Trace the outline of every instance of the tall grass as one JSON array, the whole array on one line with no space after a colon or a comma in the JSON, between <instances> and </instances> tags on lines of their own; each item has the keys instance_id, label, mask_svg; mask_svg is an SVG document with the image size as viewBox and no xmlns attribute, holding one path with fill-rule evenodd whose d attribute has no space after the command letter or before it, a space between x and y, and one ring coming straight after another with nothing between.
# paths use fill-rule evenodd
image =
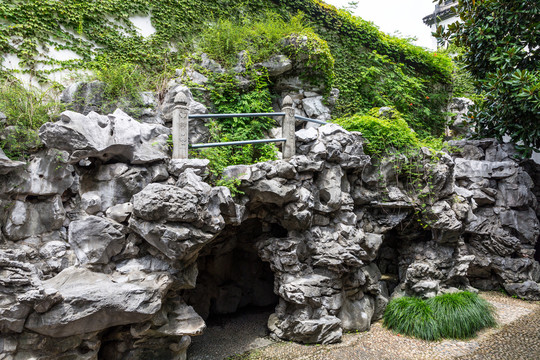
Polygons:
<instances>
[{"instance_id":1,"label":"tall grass","mask_svg":"<svg viewBox=\"0 0 540 360\"><path fill-rule=\"evenodd\" d=\"M0 85L0 111L6 115L6 121L0 124L0 147L3 149L7 156L13 159L22 159L26 157L28 153L37 149L41 144L37 132L40 126L51 120L60 113L64 109L64 105L59 102L58 97L58 90L53 87L45 89L24 85L16 79L6 79Z\"/></svg>"},{"instance_id":2,"label":"tall grass","mask_svg":"<svg viewBox=\"0 0 540 360\"><path fill-rule=\"evenodd\" d=\"M206 29L201 35L198 44L198 48L202 51L208 54L210 58L221 62L226 65L230 66L236 63L236 56L240 51L245 50L249 51L252 56L252 60L256 62L266 59L278 50L280 41L286 36L293 33L302 33L306 31L313 32L306 22L303 14L299 14L288 20L283 19L280 15L272 12L268 12L257 18L245 18L242 22L237 23L227 19L220 19Z\"/></svg>"},{"instance_id":3,"label":"tall grass","mask_svg":"<svg viewBox=\"0 0 540 360\"><path fill-rule=\"evenodd\" d=\"M469 292L461 292L442 295L426 300L426 302L436 315L441 335L446 338L467 339L475 336L476 332L487 327L492 327L496 325L496 321L493 314L494 312L492 305L477 295Z\"/></svg>"},{"instance_id":4,"label":"tall grass","mask_svg":"<svg viewBox=\"0 0 540 360\"><path fill-rule=\"evenodd\" d=\"M438 325L432 310L422 299L411 297L403 297L391 301L388 305L383 317L385 326L401 334L412 336L427 340L437 340L441 338Z\"/></svg>"},{"instance_id":5,"label":"tall grass","mask_svg":"<svg viewBox=\"0 0 540 360\"><path fill-rule=\"evenodd\" d=\"M474 337L479 330L496 325L493 306L476 294L468 292L455 293L440 295L424 301L418 298L404 297L392 300L388 305L383 317L384 325L388 328L398 333L427 340L437 340L441 338L466 339Z\"/></svg>"}]
</instances>

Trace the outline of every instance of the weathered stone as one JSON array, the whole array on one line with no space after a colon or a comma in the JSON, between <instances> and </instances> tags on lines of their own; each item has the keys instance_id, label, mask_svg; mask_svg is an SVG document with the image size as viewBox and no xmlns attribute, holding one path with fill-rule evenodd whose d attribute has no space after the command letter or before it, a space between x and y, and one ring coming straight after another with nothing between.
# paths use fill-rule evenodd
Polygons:
<instances>
[{"instance_id":1,"label":"weathered stone","mask_svg":"<svg viewBox=\"0 0 540 360\"><path fill-rule=\"evenodd\" d=\"M308 117L317 119L325 115L330 113L330 109L323 104L323 96L318 96L316 97L311 97L303 99L302 102L303 108L306 113Z\"/></svg>"},{"instance_id":2,"label":"weathered stone","mask_svg":"<svg viewBox=\"0 0 540 360\"><path fill-rule=\"evenodd\" d=\"M31 236L35 236L58 229L62 226L65 218L65 213L59 194L44 201L36 203L19 201L19 200L12 202L7 212L7 219L3 228L4 235L11 240L20 240Z\"/></svg>"},{"instance_id":3,"label":"weathered stone","mask_svg":"<svg viewBox=\"0 0 540 360\"><path fill-rule=\"evenodd\" d=\"M123 226L108 219L94 216L90 216L81 220L71 222L69 228L69 242L81 264L107 264L110 258L120 253L125 243L125 236L122 232Z\"/></svg>"},{"instance_id":4,"label":"weathered stone","mask_svg":"<svg viewBox=\"0 0 540 360\"><path fill-rule=\"evenodd\" d=\"M292 69L293 67L292 61L284 55L274 55L260 65L267 67L269 76L278 76Z\"/></svg>"},{"instance_id":5,"label":"weathered stone","mask_svg":"<svg viewBox=\"0 0 540 360\"><path fill-rule=\"evenodd\" d=\"M355 330L360 331L369 331L374 312L374 300L369 296L364 296L361 300L352 301L345 299L339 314L339 317L341 321L341 327L346 331L351 331Z\"/></svg>"},{"instance_id":6,"label":"weathered stone","mask_svg":"<svg viewBox=\"0 0 540 360\"><path fill-rule=\"evenodd\" d=\"M163 297L171 283L170 277L163 275L155 275L141 281L131 282L126 282L121 279L79 268L68 268L53 278L43 282L45 287L55 289L62 296L63 301L44 313L31 313L24 327L41 334L53 337L62 337L99 331L114 326L145 321L151 318L161 307Z\"/></svg>"},{"instance_id":7,"label":"weathered stone","mask_svg":"<svg viewBox=\"0 0 540 360\"><path fill-rule=\"evenodd\" d=\"M112 206L123 203L130 202L133 195L139 192L152 181L164 180L165 173L162 165L157 164L150 167L132 166L122 163L115 163L113 164L100 166L97 170L88 172L83 174L80 180L80 189L81 197L84 197L86 193L90 193L94 195L98 195L101 200L99 211L104 212Z\"/></svg>"},{"instance_id":8,"label":"weathered stone","mask_svg":"<svg viewBox=\"0 0 540 360\"><path fill-rule=\"evenodd\" d=\"M140 218L149 221L158 221L162 220L175 221L191 222L197 219L198 200L196 196L186 190L173 186L154 183L149 185L142 191L133 196L133 213Z\"/></svg>"},{"instance_id":9,"label":"weathered stone","mask_svg":"<svg viewBox=\"0 0 540 360\"><path fill-rule=\"evenodd\" d=\"M289 202L293 201L298 197L293 186L285 185L273 179L269 180L264 179L256 182L250 187L245 189L246 194L248 194L253 202L259 202L267 204L274 204L280 206Z\"/></svg>"},{"instance_id":10,"label":"weathered stone","mask_svg":"<svg viewBox=\"0 0 540 360\"><path fill-rule=\"evenodd\" d=\"M152 162L168 158L168 148L167 141L170 130L160 125L143 124L136 121L118 109L112 115L104 116L91 112L87 116L71 111L66 111L62 113L60 121L53 123L46 123L40 129L40 137L46 146L68 151L70 155L70 162L74 163L89 157L96 157L106 160L117 158L135 164L140 164Z\"/></svg>"},{"instance_id":11,"label":"weathered stone","mask_svg":"<svg viewBox=\"0 0 540 360\"><path fill-rule=\"evenodd\" d=\"M71 165L64 163L62 152L55 150L51 150L45 153L42 153L32 158L26 166L18 167L18 171L13 171L3 179L1 169L0 176L3 181L0 182L0 192L8 194L22 194L46 196L47 195L63 194L67 189L73 185L74 179L72 173L74 169ZM2 161L0 156L0 168Z\"/></svg>"},{"instance_id":12,"label":"weathered stone","mask_svg":"<svg viewBox=\"0 0 540 360\"><path fill-rule=\"evenodd\" d=\"M500 179L512 176L517 173L517 167L516 163L507 161L503 162L494 162L471 160L458 159L455 160L455 175L456 179L467 178L489 178Z\"/></svg>"},{"instance_id":13,"label":"weathered stone","mask_svg":"<svg viewBox=\"0 0 540 360\"><path fill-rule=\"evenodd\" d=\"M168 169L169 173L177 177L183 172L187 169L192 169L198 176L203 176L207 173L208 169L209 159L171 159L169 163Z\"/></svg>"},{"instance_id":14,"label":"weathered stone","mask_svg":"<svg viewBox=\"0 0 540 360\"><path fill-rule=\"evenodd\" d=\"M131 214L133 211L133 204L131 203L122 203L124 204L119 204L111 207L107 209L106 214L106 216L112 219L117 222L121 223L127 220L127 219Z\"/></svg>"},{"instance_id":15,"label":"weathered stone","mask_svg":"<svg viewBox=\"0 0 540 360\"><path fill-rule=\"evenodd\" d=\"M24 162L10 160L5 154L1 148L0 150L0 175L4 175L12 171L23 168L25 164Z\"/></svg>"}]
</instances>

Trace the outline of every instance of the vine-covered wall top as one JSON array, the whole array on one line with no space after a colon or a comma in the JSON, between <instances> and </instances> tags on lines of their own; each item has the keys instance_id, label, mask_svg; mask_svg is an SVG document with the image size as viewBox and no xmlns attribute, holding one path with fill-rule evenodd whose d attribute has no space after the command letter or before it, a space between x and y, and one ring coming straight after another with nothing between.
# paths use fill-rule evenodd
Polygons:
<instances>
[{"instance_id":1,"label":"vine-covered wall top","mask_svg":"<svg viewBox=\"0 0 540 360\"><path fill-rule=\"evenodd\" d=\"M340 98L334 112L339 116L365 112L375 107L394 106L416 130L436 135L442 132L445 120L443 109L448 99L452 73L452 64L448 58L412 45L409 41L384 34L373 24L318 0L132 0L13 0L0 2L0 60L5 63L6 57L16 58L19 66L13 70L0 64L0 77L7 77L16 72L29 74L38 80L47 81L51 72L62 70L92 69L97 70L108 69L128 63L136 66L151 77L181 66L185 56L195 49L202 30L215 26L217 19L228 19L239 23L271 11L289 19L301 11L320 37L326 42L334 60L334 86L340 89ZM143 37L129 19L135 16L150 16L155 31L151 36ZM51 55L56 51L68 50L76 55L71 60L60 60Z\"/></svg>"}]
</instances>

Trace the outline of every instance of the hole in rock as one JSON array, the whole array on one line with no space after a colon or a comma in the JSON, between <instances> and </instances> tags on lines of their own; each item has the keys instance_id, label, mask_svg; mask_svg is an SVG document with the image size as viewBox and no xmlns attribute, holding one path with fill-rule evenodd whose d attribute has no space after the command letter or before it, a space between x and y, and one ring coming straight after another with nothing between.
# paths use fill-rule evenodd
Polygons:
<instances>
[{"instance_id":1,"label":"hole in rock","mask_svg":"<svg viewBox=\"0 0 540 360\"><path fill-rule=\"evenodd\" d=\"M384 238L375 262L381 273L381 280L385 281L388 289L389 294L391 294L399 283L400 279L399 274L399 269L398 265L400 256L398 247L401 240L395 230L393 230L384 235Z\"/></svg>"},{"instance_id":2,"label":"hole in rock","mask_svg":"<svg viewBox=\"0 0 540 360\"><path fill-rule=\"evenodd\" d=\"M540 236L538 240L537 238L537 241L535 245L535 250L534 259L539 262L540 262Z\"/></svg>"},{"instance_id":3,"label":"hole in rock","mask_svg":"<svg viewBox=\"0 0 540 360\"><path fill-rule=\"evenodd\" d=\"M278 297L274 294L274 276L268 263L263 262L256 251L255 242L262 237L283 237L287 235L287 231L279 225L263 225L259 220L249 219L239 226L228 226L215 241L201 252L198 261L199 273L195 289L185 291L183 296L186 302L194 308L196 312L206 320L207 328L202 336L192 337L192 343L188 351L189 360L206 359L219 359L269 344L267 321L278 301Z\"/></svg>"}]
</instances>

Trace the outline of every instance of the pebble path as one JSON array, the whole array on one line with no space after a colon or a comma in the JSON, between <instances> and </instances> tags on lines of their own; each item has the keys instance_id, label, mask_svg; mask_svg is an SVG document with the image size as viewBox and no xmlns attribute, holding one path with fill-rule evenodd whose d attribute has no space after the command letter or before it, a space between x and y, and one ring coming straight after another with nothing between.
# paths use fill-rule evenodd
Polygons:
<instances>
[{"instance_id":1,"label":"pebble path","mask_svg":"<svg viewBox=\"0 0 540 360\"><path fill-rule=\"evenodd\" d=\"M506 295L494 292L484 292L479 294L495 306L499 323L498 327L481 331L476 338L467 341L449 340L431 342L398 335L384 328L381 321L373 324L370 331L354 334L344 334L342 343L329 345L302 345L290 342L279 342L238 355L215 358L217 360L225 359L236 360L379 360L485 360L493 359L502 360L540 360L540 302L528 302L511 298Z\"/></svg>"}]
</instances>

